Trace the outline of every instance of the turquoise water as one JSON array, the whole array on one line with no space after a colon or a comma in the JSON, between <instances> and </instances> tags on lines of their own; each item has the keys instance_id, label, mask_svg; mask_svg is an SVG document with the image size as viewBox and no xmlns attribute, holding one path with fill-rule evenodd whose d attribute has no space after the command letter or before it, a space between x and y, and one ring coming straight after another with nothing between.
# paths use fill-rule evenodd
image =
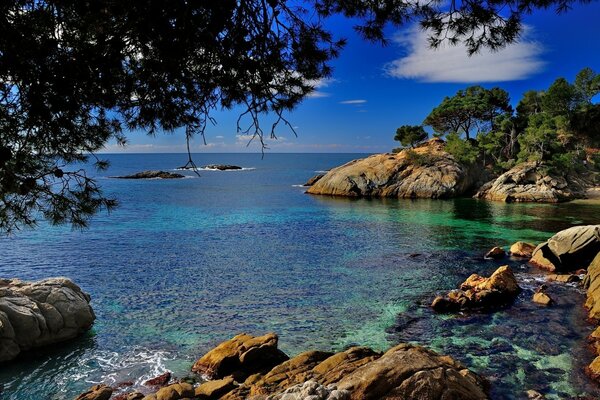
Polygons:
<instances>
[{"instance_id":1,"label":"turquoise water","mask_svg":"<svg viewBox=\"0 0 600 400\"><path fill-rule=\"evenodd\" d=\"M590 356L585 349L585 337L592 329L584 322L583 295L575 287L552 285L549 292L559 301L557 306L545 309L530 302L533 290L544 278L541 273L510 259L525 290L512 307L491 315L439 316L428 307L436 293L454 288L473 272L488 274L502 263L484 260L481 255L495 244L507 246L516 240L541 241L557 231L573 225L600 222L600 205L586 204L540 205L510 205L466 199L434 201L344 199L306 195L299 186L313 175L359 156L350 154L267 154L265 158L250 154L196 155L197 164L224 163L244 166L246 171L201 171L201 177L177 180L128 181L109 177L151 169L173 169L185 163L185 155L111 155L112 169L98 177L105 189L120 200L120 207L110 215L97 215L89 229L83 232L45 226L0 240L0 276L33 279L59 275L70 277L89 293L98 318L91 333L73 342L34 354L0 368L0 382L4 387L3 400L70 399L93 383L140 382L168 369L183 377L195 359L217 343L239 332L258 334L273 330L280 335L280 347L290 355L309 349L338 350L357 343L382 350L401 341L420 343L451 355L491 379L493 398L522 398L524 390L535 389L553 398L600 394L581 373Z\"/></svg>"}]
</instances>

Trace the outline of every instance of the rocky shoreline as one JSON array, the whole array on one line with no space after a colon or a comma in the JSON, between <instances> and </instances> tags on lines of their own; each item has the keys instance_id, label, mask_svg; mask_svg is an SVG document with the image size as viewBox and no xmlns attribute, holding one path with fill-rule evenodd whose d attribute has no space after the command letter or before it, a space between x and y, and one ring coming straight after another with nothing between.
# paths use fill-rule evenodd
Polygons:
<instances>
[{"instance_id":1,"label":"rocky shoreline","mask_svg":"<svg viewBox=\"0 0 600 400\"><path fill-rule=\"evenodd\" d=\"M523 202L556 203L592 197L600 190L600 173L591 170L576 176L572 174L562 175L553 172L543 164L532 162L519 164L499 176L477 164L468 165L459 163L454 157L445 150L445 141L434 138L413 149L405 149L395 153L376 154L363 159L354 160L332 169L323 175L318 175L310 179L305 186L310 186L306 193L317 195L360 197L420 198L443 199L465 196L471 196L481 199L506 202Z\"/></svg>"},{"instance_id":2,"label":"rocky shoreline","mask_svg":"<svg viewBox=\"0 0 600 400\"><path fill-rule=\"evenodd\" d=\"M178 380L167 373L146 382L143 387L133 387L127 382L111 387L100 384L79 395L75 400L177 400L181 399L266 400L419 399L488 399L490 386L487 380L452 358L414 344L401 343L381 353L366 347L355 346L336 353L314 350L303 352L291 358L278 348L278 335L271 333L261 336L241 334L223 342L198 359L192 367L190 375ZM47 329L25 344L19 342L19 352L69 339L89 329L94 319L88 296L66 278L54 278L33 283L5 279L0 286L0 317L3 348L14 349L14 345L6 346L7 341L31 337L21 335L32 327L26 318L14 317L17 311L38 323L42 318ZM589 345L596 358L587 366L585 371L592 380L600 383L600 246L600 225L577 226L561 231L537 246L524 242L515 242L507 253L502 246L490 250L485 257L500 264L506 257L517 258L545 272L549 285L581 285L586 291L589 323L598 326L589 337ZM503 265L488 277L472 274L456 289L435 298L431 306L436 313L489 313L510 306L522 290L519 281L509 266ZM555 302L545 283L538 287L530 301L541 307L551 307ZM59 330L51 317L61 315L64 327ZM27 313L18 310L21 303L31 304ZM529 391L530 398L544 398L540 393ZM55 333L54 339L48 341L48 333Z\"/></svg>"}]
</instances>

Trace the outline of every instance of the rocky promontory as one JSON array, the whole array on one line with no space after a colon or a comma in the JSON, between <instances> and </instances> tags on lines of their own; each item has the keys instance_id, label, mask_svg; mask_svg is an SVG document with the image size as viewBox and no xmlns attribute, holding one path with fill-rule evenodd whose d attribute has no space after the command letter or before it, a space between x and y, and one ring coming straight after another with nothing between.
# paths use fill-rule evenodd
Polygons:
<instances>
[{"instance_id":1,"label":"rocky promontory","mask_svg":"<svg viewBox=\"0 0 600 400\"><path fill-rule=\"evenodd\" d=\"M77 285L67 278L51 278L35 282L25 282L17 279L5 280L0 280L0 362L12 360L22 352L72 339L90 329L95 319L94 313L90 305L90 296L82 291Z\"/></svg>"},{"instance_id":2,"label":"rocky promontory","mask_svg":"<svg viewBox=\"0 0 600 400\"><path fill-rule=\"evenodd\" d=\"M414 149L405 149L395 154L390 153L373 155L363 159L354 160L339 167L330 170L306 191L310 194L360 197L426 198L449 198L463 195L477 187L481 180L482 169L463 165L456 161L453 156L444 150L445 145L442 139L433 139Z\"/></svg>"}]
</instances>

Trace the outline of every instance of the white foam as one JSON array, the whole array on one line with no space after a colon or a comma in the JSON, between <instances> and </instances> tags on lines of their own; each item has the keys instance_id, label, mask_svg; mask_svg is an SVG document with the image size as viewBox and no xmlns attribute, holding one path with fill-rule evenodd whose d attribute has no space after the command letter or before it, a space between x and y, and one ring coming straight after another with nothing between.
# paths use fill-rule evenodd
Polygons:
<instances>
[{"instance_id":1,"label":"white foam","mask_svg":"<svg viewBox=\"0 0 600 400\"><path fill-rule=\"evenodd\" d=\"M254 167L243 167L240 169L231 169L221 170L213 168L208 168L200 167L195 170L201 171L220 172L234 172L247 171L256 170L256 168ZM189 168L175 168L174 171L192 171L195 169Z\"/></svg>"}]
</instances>

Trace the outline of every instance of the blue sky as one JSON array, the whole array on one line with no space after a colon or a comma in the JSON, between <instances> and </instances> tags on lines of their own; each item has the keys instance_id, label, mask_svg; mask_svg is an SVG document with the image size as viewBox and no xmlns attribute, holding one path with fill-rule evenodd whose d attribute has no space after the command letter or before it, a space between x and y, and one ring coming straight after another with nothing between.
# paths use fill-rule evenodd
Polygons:
<instances>
[{"instance_id":1,"label":"blue sky","mask_svg":"<svg viewBox=\"0 0 600 400\"><path fill-rule=\"evenodd\" d=\"M352 22L339 17L329 20L328 24L337 37L347 37L348 43L340 57L333 62L334 72L332 78L319 83L316 94L306 100L287 117L296 128L298 136L282 126L278 133L279 140L269 142L269 152L350 152L365 153L389 151L398 144L393 141L395 129L402 124L420 124L427 115L442 99L469 85L480 84L486 87L500 86L510 93L513 104L517 103L523 92L532 89L546 89L558 76L572 80L578 71L587 66L600 73L600 1L587 5L577 5L566 14L557 15L553 10L539 11L525 19L526 29L520 42L496 53L484 52L469 59L463 47L446 47L436 51L428 49L425 40L426 34L410 24L401 30L388 30L389 44L385 47L358 39L352 28ZM198 137L192 144L192 152L260 152L259 143L248 144L247 138L236 133L236 121L240 110L214 113L218 124L207 129L207 146ZM185 152L185 140L182 130L149 138L144 132L132 132L128 135L129 143L125 148L112 144L106 148L105 152Z\"/></svg>"}]
</instances>

